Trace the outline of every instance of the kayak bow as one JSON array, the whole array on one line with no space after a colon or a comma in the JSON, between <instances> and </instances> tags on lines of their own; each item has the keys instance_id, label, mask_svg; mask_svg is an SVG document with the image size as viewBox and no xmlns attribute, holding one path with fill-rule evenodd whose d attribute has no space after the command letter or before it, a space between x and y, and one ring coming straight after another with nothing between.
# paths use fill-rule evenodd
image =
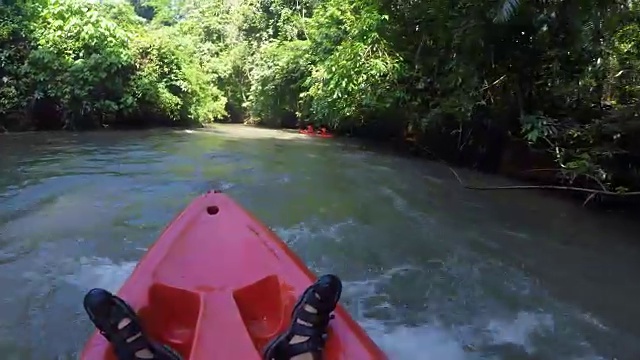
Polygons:
<instances>
[{"instance_id":1,"label":"kayak bow","mask_svg":"<svg viewBox=\"0 0 640 360\"><path fill-rule=\"evenodd\" d=\"M315 280L315 276L291 250L267 227L225 194L215 191L198 197L179 215L174 219L144 256L117 294L125 300L137 311L148 334L157 341L176 349L185 359L200 360L222 359L257 360L261 358L260 351L268 341L288 327L292 308L298 296ZM339 304L331 324L324 358L328 360L347 359L353 360L386 359L385 355ZM80 359L87 360L116 359L108 343L99 333L95 332L85 346Z\"/></svg>"}]
</instances>

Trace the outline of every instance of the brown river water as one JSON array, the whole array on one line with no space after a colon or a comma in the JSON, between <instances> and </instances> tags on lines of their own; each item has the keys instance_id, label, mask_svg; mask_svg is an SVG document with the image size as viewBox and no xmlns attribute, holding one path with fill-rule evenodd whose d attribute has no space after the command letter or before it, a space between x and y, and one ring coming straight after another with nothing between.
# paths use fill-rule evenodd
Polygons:
<instances>
[{"instance_id":1,"label":"brown river water","mask_svg":"<svg viewBox=\"0 0 640 360\"><path fill-rule=\"evenodd\" d=\"M81 133L30 133L0 136L0 351L2 359L76 359L92 328L82 309L82 295L93 286L116 291L164 227L194 197L210 189L222 189L275 230L316 272L335 272L345 280L344 305L392 359L640 359L640 222L609 214L589 212L578 205L532 191L482 192L462 189L446 166L364 149L355 142L310 138L291 133L236 126L222 126L202 131L148 131ZM461 176L492 185L508 183L505 179L458 170Z\"/></svg>"}]
</instances>

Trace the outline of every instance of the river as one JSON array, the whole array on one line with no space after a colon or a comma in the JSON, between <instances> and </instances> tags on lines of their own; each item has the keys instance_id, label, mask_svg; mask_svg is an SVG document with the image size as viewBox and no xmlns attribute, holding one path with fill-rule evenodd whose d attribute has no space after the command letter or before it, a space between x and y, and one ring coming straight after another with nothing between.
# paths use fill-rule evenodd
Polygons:
<instances>
[{"instance_id":1,"label":"river","mask_svg":"<svg viewBox=\"0 0 640 360\"><path fill-rule=\"evenodd\" d=\"M606 213L594 214L575 204L530 191L482 192L462 189L446 166L366 149L354 142L314 139L291 133L236 126L220 126L206 131L146 131L83 133L29 133L0 136L0 350L3 359L75 359L92 329L80 304L85 291L96 286L116 291L164 227L194 197L210 189L222 189L273 228L316 272L335 272L344 279L343 304L392 359L640 359L640 223ZM505 179L458 170L460 175L478 182L505 184Z\"/></svg>"}]
</instances>

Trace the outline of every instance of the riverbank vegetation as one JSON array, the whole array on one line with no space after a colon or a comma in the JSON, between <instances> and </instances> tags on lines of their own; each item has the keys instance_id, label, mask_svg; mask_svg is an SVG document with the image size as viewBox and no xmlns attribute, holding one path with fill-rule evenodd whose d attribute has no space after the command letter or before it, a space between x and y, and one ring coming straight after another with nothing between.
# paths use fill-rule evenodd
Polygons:
<instances>
[{"instance_id":1,"label":"riverbank vegetation","mask_svg":"<svg viewBox=\"0 0 640 360\"><path fill-rule=\"evenodd\" d=\"M408 144L418 152L461 164L551 183L599 189L607 194L640 191L640 1L531 0L402 1L398 0L126 0L117 1L35 0L0 4L0 127L8 131L31 129L75 129L175 124L185 125L221 121L248 121L276 127L313 123L339 132Z\"/></svg>"}]
</instances>

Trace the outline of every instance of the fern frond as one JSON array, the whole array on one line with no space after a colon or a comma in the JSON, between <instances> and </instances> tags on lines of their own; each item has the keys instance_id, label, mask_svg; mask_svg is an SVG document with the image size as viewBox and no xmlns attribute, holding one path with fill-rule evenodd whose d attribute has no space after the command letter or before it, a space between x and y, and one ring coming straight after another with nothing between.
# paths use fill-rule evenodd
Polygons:
<instances>
[{"instance_id":1,"label":"fern frond","mask_svg":"<svg viewBox=\"0 0 640 360\"><path fill-rule=\"evenodd\" d=\"M514 16L518 9L521 4L521 0L504 0L499 9L494 19L494 23L502 23L510 20Z\"/></svg>"}]
</instances>

